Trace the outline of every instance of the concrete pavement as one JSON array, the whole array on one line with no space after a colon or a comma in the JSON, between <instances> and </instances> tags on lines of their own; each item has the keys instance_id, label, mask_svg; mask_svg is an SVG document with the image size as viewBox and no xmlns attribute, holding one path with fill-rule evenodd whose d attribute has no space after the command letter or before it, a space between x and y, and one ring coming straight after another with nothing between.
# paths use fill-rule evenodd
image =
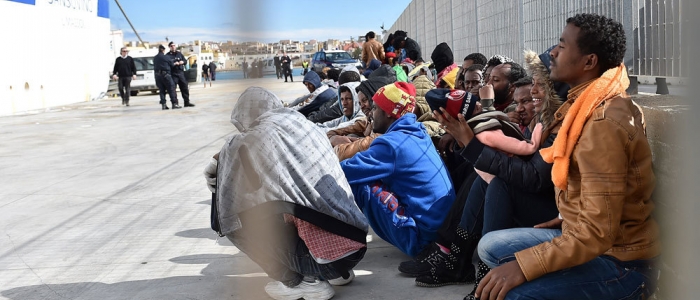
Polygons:
<instances>
[{"instance_id":1,"label":"concrete pavement","mask_svg":"<svg viewBox=\"0 0 700 300\"><path fill-rule=\"evenodd\" d=\"M226 136L236 131L229 121L231 111L239 94L249 85L265 86L287 101L306 91L301 82L287 83L271 78L258 79L214 82L213 88L192 85L191 94L195 108L161 111L157 95L132 96L131 107L122 107L120 98L63 106L46 111L0 118L0 181L3 187L0 192L0 299L268 299L262 288L270 279L245 255L209 229L210 196L201 173L210 156L220 150ZM460 299L471 290L471 285L453 286L432 289L416 287L413 278L402 277L395 268L408 257L374 235L364 260L356 267L357 278L348 286L336 288L336 299Z\"/></svg>"}]
</instances>

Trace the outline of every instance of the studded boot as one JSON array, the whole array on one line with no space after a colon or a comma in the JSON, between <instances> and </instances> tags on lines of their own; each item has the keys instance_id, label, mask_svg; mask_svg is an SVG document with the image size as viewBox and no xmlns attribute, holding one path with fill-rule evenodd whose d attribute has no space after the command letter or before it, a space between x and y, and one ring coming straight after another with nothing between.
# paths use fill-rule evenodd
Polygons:
<instances>
[{"instance_id":1,"label":"studded boot","mask_svg":"<svg viewBox=\"0 0 700 300\"><path fill-rule=\"evenodd\" d=\"M447 263L438 262L433 264L430 273L416 278L416 285L424 287L436 287L454 284L466 284L475 280L474 268L471 262L471 258L478 243L479 236L469 235L466 230L458 227L455 236L455 240L451 245L449 254L442 253L438 248L439 253L448 258Z\"/></svg>"},{"instance_id":2,"label":"studded boot","mask_svg":"<svg viewBox=\"0 0 700 300\"><path fill-rule=\"evenodd\" d=\"M465 296L463 300L479 300L475 296L476 291L480 282L486 275L491 269L482 261L480 259L477 265L476 282L475 282L473 290L466 296Z\"/></svg>"}]
</instances>

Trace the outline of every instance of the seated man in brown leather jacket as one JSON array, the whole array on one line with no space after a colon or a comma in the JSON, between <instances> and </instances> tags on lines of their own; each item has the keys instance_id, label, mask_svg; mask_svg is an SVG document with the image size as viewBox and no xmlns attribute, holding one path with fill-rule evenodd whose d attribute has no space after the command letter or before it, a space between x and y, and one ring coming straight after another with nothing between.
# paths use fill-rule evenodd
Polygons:
<instances>
[{"instance_id":1,"label":"seated man in brown leather jacket","mask_svg":"<svg viewBox=\"0 0 700 300\"><path fill-rule=\"evenodd\" d=\"M654 207L651 198L655 183L651 152L645 133L642 111L625 93L629 81L625 67L622 63L626 47L625 33L621 24L606 17L588 14L579 14L568 19L557 47L551 51L551 79L569 84L571 88L566 101L555 114L555 119L562 124L552 147L540 150L544 160L552 164L552 177L560 217L532 228L511 229L492 232L484 236L478 246L479 257L492 269L482 280L476 292L476 299L646 299L654 292L658 271L655 262L660 250L658 225L650 215ZM462 117L458 120L448 116L439 120L455 138L467 146L463 151L479 151L480 145Z\"/></svg>"}]
</instances>

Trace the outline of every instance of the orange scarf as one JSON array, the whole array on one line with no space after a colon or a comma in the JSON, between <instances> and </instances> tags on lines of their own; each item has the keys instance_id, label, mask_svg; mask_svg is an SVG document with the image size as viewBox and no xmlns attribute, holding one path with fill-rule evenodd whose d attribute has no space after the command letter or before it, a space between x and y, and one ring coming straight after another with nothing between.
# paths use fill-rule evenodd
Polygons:
<instances>
[{"instance_id":1,"label":"orange scarf","mask_svg":"<svg viewBox=\"0 0 700 300\"><path fill-rule=\"evenodd\" d=\"M551 147L539 150L543 159L549 163L553 163L552 174L553 183L562 190L566 190L571 155L581 135L584 126L594 110L604 101L620 95L626 95L625 91L629 85L629 80L625 66L622 64L616 68L609 69L605 73L590 84L573 103L564 118L562 125L554 142Z\"/></svg>"}]
</instances>

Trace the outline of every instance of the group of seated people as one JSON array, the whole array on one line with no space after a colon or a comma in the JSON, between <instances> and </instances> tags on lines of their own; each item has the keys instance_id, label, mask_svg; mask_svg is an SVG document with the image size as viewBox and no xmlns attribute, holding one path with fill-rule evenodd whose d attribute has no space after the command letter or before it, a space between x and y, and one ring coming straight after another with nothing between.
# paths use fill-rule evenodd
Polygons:
<instances>
[{"instance_id":1,"label":"group of seated people","mask_svg":"<svg viewBox=\"0 0 700 300\"><path fill-rule=\"evenodd\" d=\"M354 279L353 269L365 255L368 229L412 258L398 265L399 272L415 278L416 286L435 287L451 284L476 283L464 299L647 299L655 290L660 250L657 224L651 216L654 184L650 151L640 109L624 92L630 83L623 62L626 36L620 23L601 15L579 14L568 19L558 43L540 54L529 50L524 53L525 68L504 55L468 54L461 66L455 63L450 46L443 42L433 50L429 63L422 60L420 46L402 31L390 35L391 50L383 54L385 64L373 58L362 75L356 67L305 74L303 83L310 92L288 103L263 88L251 87L241 94L230 119L238 130L204 170L212 194L212 227L255 261L273 280L264 289L274 299L330 299L335 293L332 285L346 285Z\"/></svg>"}]
</instances>

